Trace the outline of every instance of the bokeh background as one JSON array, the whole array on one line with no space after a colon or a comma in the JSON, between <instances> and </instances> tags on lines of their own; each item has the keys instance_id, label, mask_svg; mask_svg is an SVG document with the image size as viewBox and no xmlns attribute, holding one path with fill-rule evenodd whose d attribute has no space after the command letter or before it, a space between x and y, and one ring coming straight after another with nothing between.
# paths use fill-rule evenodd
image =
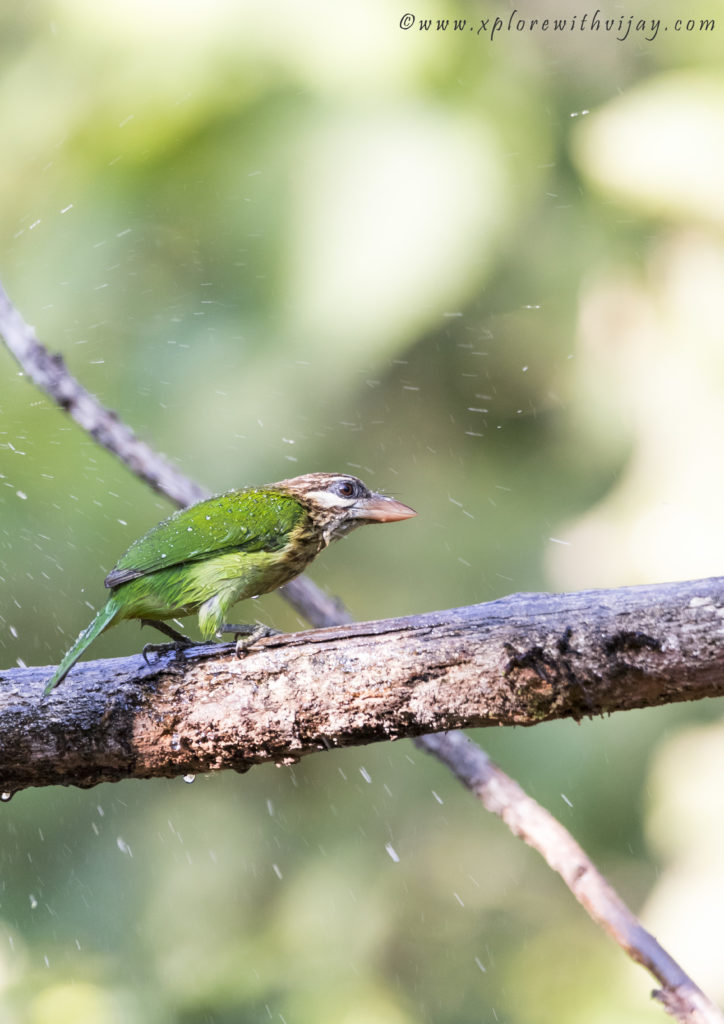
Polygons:
<instances>
[{"instance_id":1,"label":"bokeh background","mask_svg":"<svg viewBox=\"0 0 724 1024\"><path fill-rule=\"evenodd\" d=\"M310 575L367 619L488 600L513 591L616 586L724 573L722 439L724 428L724 10L721 0L693 9L669 0L600 9L621 29L477 32L480 17L509 16L511 8L441 0L284 3L277 0L39 0L0 8L0 277L26 318L88 388L191 476L215 491L317 469L350 470L418 508L416 521L354 535L315 563ZM334 1024L642 1022L663 1019L648 997L652 982L601 935L537 856L481 810L447 772L405 742L317 755L296 766L231 775L19 794L0 811L0 1016L10 1024L231 1024L238 1021ZM522 730L481 731L476 738L574 833L660 939L710 994L724 1001L724 957L718 925L724 913L724 729L711 702ZM36 391L0 349L0 645L3 665L55 663L103 598L102 579L128 544L170 510ZM100 639L93 657L137 652L143 637L129 624ZM274 595L245 611L283 629L300 622ZM518 8L517 18L582 16L585 7L561 0Z\"/></svg>"}]
</instances>

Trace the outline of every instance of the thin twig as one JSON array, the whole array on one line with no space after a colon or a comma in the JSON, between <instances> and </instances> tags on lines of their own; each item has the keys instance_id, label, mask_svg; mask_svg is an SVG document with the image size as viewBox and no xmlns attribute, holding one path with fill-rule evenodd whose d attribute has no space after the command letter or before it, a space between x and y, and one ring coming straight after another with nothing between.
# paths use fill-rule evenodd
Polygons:
<instances>
[{"instance_id":1,"label":"thin twig","mask_svg":"<svg viewBox=\"0 0 724 1024\"><path fill-rule=\"evenodd\" d=\"M31 379L73 417L96 441L118 456L130 470L179 505L189 504L208 493L188 480L138 438L79 384L66 368L61 357L50 355L15 309L0 285L0 330L11 352ZM471 776L487 795L483 802L503 817L515 833L537 838L535 845L558 872L574 879L583 855L567 831L487 760L488 756L462 737L446 736L434 750L437 737L429 736L420 741L424 748L435 752L463 781L470 770L470 749L481 755ZM660 952L672 969L662 977L653 971L665 988L656 994L668 1012L683 1024L722 1024L724 1017L664 952ZM604 881L606 889L616 900L592 900L586 887L589 913L617 940L632 958L651 969L652 940ZM347 621L346 613L309 580L301 577L282 588L286 597L313 625L330 626ZM506 670L517 672L519 685L548 683L551 669L546 653L535 646L511 651ZM648 647L648 634L637 637L621 634L615 644L634 650ZM490 794L496 786L507 795L497 808ZM558 653L566 658L570 636L559 637ZM555 828L540 828L540 822L549 819ZM482 775L478 774L482 765L488 766ZM660 957L656 961L658 971L663 961ZM47 740L48 733L44 731L40 741Z\"/></svg>"},{"instance_id":2,"label":"thin twig","mask_svg":"<svg viewBox=\"0 0 724 1024\"><path fill-rule=\"evenodd\" d=\"M532 799L475 744L458 731L418 737L414 742L422 749L435 756L452 770L464 785L476 795L487 809L501 818L513 833L539 852L553 870L557 872L594 921L606 931L632 959L644 966L664 988L652 993L676 1020L699 1024L721 1024L724 1016L632 913L566 829L547 811Z\"/></svg>"},{"instance_id":3,"label":"thin twig","mask_svg":"<svg viewBox=\"0 0 724 1024\"><path fill-rule=\"evenodd\" d=\"M120 420L114 411L107 409L70 374L60 354L50 354L36 337L33 328L28 325L10 301L4 289L0 283L0 329L7 347L33 382L63 409L100 445L117 456L138 477L158 492L180 505L187 505L206 497L206 492L173 467L169 462L138 438L130 428Z\"/></svg>"},{"instance_id":4,"label":"thin twig","mask_svg":"<svg viewBox=\"0 0 724 1024\"><path fill-rule=\"evenodd\" d=\"M154 451L120 420L115 412L103 406L68 370L61 354L52 354L39 342L32 327L26 323L0 284L0 331L9 350L30 379L65 411L101 446L118 457L133 474L179 506L186 506L209 496L209 492L177 470L162 456ZM285 597L312 625L327 626L350 621L350 616L341 604L328 596L308 578L302 576L282 588Z\"/></svg>"}]
</instances>

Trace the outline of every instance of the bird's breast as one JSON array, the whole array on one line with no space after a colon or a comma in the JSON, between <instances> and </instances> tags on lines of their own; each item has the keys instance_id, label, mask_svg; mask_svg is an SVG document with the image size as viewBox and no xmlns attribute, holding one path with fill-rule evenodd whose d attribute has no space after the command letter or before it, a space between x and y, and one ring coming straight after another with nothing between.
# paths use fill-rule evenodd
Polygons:
<instances>
[{"instance_id":1,"label":"bird's breast","mask_svg":"<svg viewBox=\"0 0 724 1024\"><path fill-rule=\"evenodd\" d=\"M310 520L306 518L291 531L288 542L280 553L280 563L289 574L288 579L301 573L326 545L323 533L314 527Z\"/></svg>"}]
</instances>

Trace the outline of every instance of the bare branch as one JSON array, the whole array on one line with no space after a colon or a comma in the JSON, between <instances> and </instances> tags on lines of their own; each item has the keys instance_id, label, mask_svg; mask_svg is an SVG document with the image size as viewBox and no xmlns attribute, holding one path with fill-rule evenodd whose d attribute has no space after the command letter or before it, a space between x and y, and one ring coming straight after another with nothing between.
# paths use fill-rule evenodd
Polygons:
<instances>
[{"instance_id":1,"label":"bare branch","mask_svg":"<svg viewBox=\"0 0 724 1024\"><path fill-rule=\"evenodd\" d=\"M68 370L61 355L49 353L12 303L0 283L0 332L8 348L29 378L76 421L97 443L120 459L134 475L179 506L189 505L209 496L209 492L178 471L163 457L138 438L130 428L120 420L115 412L104 407ZM325 626L347 622L351 619L341 602L331 598L306 577L301 577L284 586L281 591L294 608L313 625Z\"/></svg>"},{"instance_id":2,"label":"bare branch","mask_svg":"<svg viewBox=\"0 0 724 1024\"><path fill-rule=\"evenodd\" d=\"M352 617L340 599L328 595L307 576L302 574L282 586L279 591L296 610L314 626L321 627L327 627L346 624L352 622Z\"/></svg>"},{"instance_id":3,"label":"bare branch","mask_svg":"<svg viewBox=\"0 0 724 1024\"><path fill-rule=\"evenodd\" d=\"M558 596L559 605L546 609L540 600L556 603L550 595L519 595L487 606L267 640L240 662L221 649L196 649L183 667L162 662L150 669L138 658L83 664L47 702L37 704L48 670L20 668L0 674L0 733L3 737L5 800L18 788L56 783L90 786L107 779L169 775L230 767L242 771L261 760L293 760L315 749L411 735L468 724L531 723L568 715L573 717L646 704L718 695L722 687L722 579L664 587ZM441 758L516 833L534 845L567 881L592 916L665 985L657 995L671 1016L688 1024L720 1024L724 1018L639 924L592 866L570 835L467 739L450 736L421 736L420 746ZM49 355L0 287L0 333L26 373L97 441L120 458L130 470L181 506L207 495L155 453L71 377L60 356ZM329 627L349 621L347 612L306 578L301 576L281 589L289 601L314 625ZM337 691L327 674L330 664L337 664ZM404 672L398 657L403 639L407 660ZM503 632L493 637L496 618Z\"/></svg>"},{"instance_id":4,"label":"bare branch","mask_svg":"<svg viewBox=\"0 0 724 1024\"><path fill-rule=\"evenodd\" d=\"M84 785L130 777L167 776L227 768L242 770L262 761L295 759L325 747L352 745L463 727L525 725L724 694L724 578L692 582L565 594L522 594L490 603L422 615L277 636L259 642L241 661L225 646L196 647L180 662L169 656L149 667L139 657L82 663L46 702L38 703L48 669L16 669L0 674L0 734L3 738L0 790L58 783Z\"/></svg>"},{"instance_id":5,"label":"bare branch","mask_svg":"<svg viewBox=\"0 0 724 1024\"><path fill-rule=\"evenodd\" d=\"M116 413L103 407L68 371L60 354L50 354L35 336L34 332L11 303L5 291L0 284L0 330L10 351L28 376L104 448L121 458L131 471L155 490L180 505L190 504L206 496L204 491L177 470L136 436L130 428L120 421Z\"/></svg>"},{"instance_id":6,"label":"bare branch","mask_svg":"<svg viewBox=\"0 0 724 1024\"><path fill-rule=\"evenodd\" d=\"M453 770L462 783L476 795L487 809L501 818L512 832L540 853L552 869L556 871L595 922L605 929L629 956L647 969L664 988L652 993L676 1020L690 1024L722 1024L724 1016L642 925L563 826L546 810L534 801L477 746L459 732L420 737L415 741L423 750L436 756Z\"/></svg>"}]
</instances>

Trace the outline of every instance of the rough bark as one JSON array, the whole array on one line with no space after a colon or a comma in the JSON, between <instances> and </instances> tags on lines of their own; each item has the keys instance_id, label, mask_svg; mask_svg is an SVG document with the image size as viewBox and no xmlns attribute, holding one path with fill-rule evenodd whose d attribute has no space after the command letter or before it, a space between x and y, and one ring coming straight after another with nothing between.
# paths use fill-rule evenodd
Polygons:
<instances>
[{"instance_id":1,"label":"rough bark","mask_svg":"<svg viewBox=\"0 0 724 1024\"><path fill-rule=\"evenodd\" d=\"M195 647L182 658L164 654L148 666L140 656L82 663L47 700L40 699L48 668L11 669L0 674L1 791L53 784L93 785L99 782L230 769L241 771L263 761L285 762L326 747L354 745L465 727L535 724L557 718L571 718L724 694L724 577L685 583L562 594L520 594L489 603L422 615L311 631L264 639L239 659L230 645Z\"/></svg>"},{"instance_id":2,"label":"rough bark","mask_svg":"<svg viewBox=\"0 0 724 1024\"><path fill-rule=\"evenodd\" d=\"M530 724L558 714L580 715L574 695L585 696L585 713L615 709L605 703L630 682L637 700L619 706L640 706L657 698L674 701L718 694L721 677L721 579L669 587L638 589L643 605L628 604L634 590L570 596L548 610L545 594L508 598L509 624L498 629L498 668L495 672L495 630L475 627L474 609L461 609L457 627L454 612L356 627L345 634L363 644L363 658L352 643L347 650L321 646L305 675L283 675L280 662L272 673L252 662L230 665L219 649L212 654L220 667L205 666L203 651L193 652L202 670L195 685L207 710L192 709L190 664L169 669L165 662L137 673L138 660L101 662L77 668L76 677L39 708L37 701L47 670L13 670L2 675L9 688L0 715L4 740L0 769L6 768L4 800L20 787L56 782L89 786L106 779L186 772L186 766L244 768L274 755L273 746L291 734L283 759L336 743L368 741L367 706L382 723L382 738L424 732L439 710L431 680L460 685L461 700L453 703L465 710L466 694L505 680L512 717L459 723L480 725L506 720ZM417 744L438 758L522 839L541 852L590 914L632 958L647 967L664 987L654 994L672 1017L684 1024L723 1024L724 1016L634 918L565 829L465 737L450 733L418 735ZM139 439L68 372L60 356L49 355L0 287L0 332L25 372L98 442L118 456L133 473L181 505L207 494ZM301 576L281 589L284 595L313 625L325 627L349 622L348 612L307 578ZM330 713L344 726L336 737L309 713L322 679L328 684L326 656L342 666L341 707L330 705ZM454 644L447 661L414 662L429 650L439 628L481 649L482 659L458 657ZM396 636L409 634L417 645L407 680L396 665L389 679L380 660L369 681L371 658L397 656ZM406 718L388 715L386 699L394 687L426 699L389 702L389 708L404 707ZM314 634L310 644L344 644L345 630ZM388 651L366 650L363 639L389 635ZM280 650L307 642L300 634L268 644ZM245 755L240 739L259 734L260 742ZM504 602L497 602L490 618L505 618ZM532 696L531 716L525 719L526 693ZM220 740L219 758L213 758L213 736ZM582 602L596 612L587 623ZM153 759L155 735L159 756Z\"/></svg>"}]
</instances>

